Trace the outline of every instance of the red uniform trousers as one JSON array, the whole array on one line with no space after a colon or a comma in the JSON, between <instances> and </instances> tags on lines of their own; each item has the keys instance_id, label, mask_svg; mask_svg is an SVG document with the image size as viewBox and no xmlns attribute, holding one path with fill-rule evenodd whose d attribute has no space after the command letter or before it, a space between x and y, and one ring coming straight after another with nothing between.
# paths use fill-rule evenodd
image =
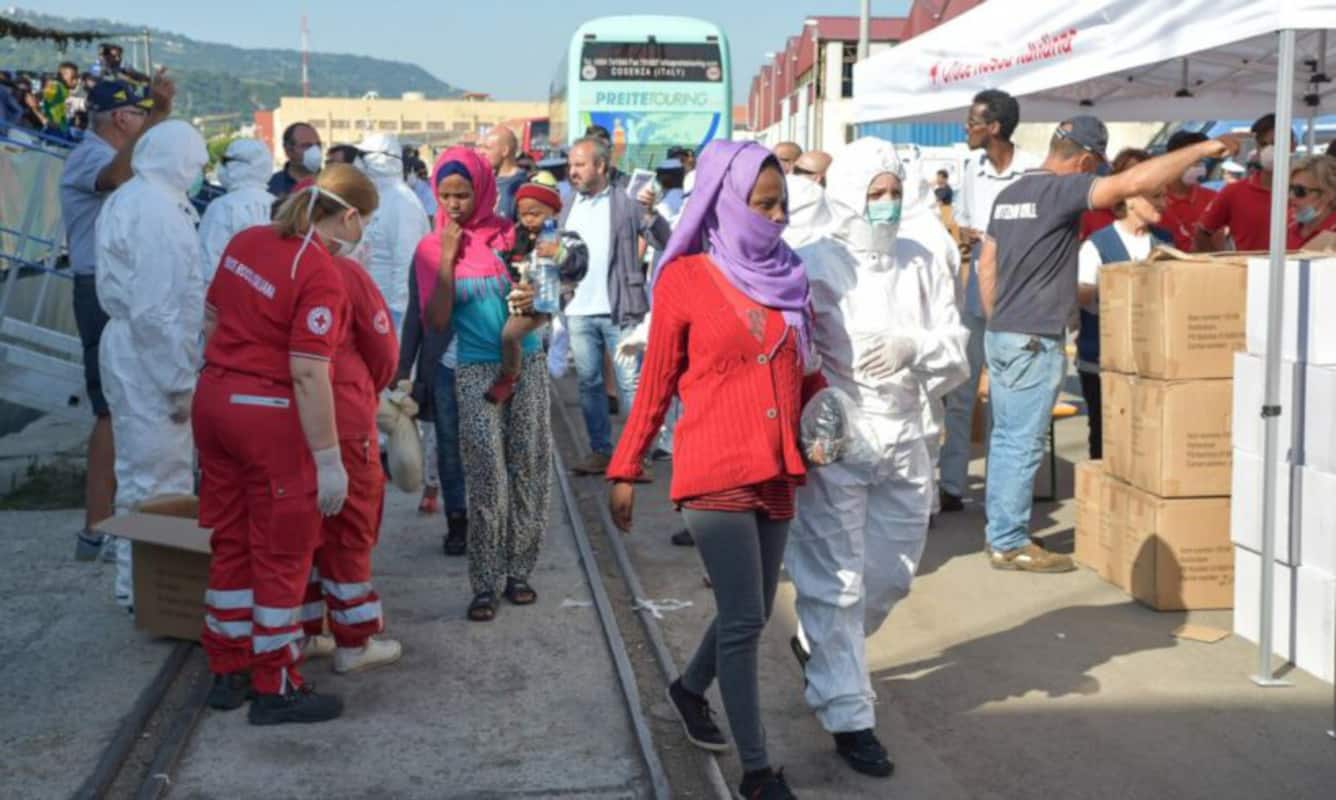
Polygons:
<instances>
[{"instance_id":1,"label":"red uniform trousers","mask_svg":"<svg viewBox=\"0 0 1336 800\"><path fill-rule=\"evenodd\" d=\"M340 442L343 462L349 478L348 497L339 515L324 520L314 565L306 589L302 618L305 635L321 634L327 605L330 628L338 647L359 648L383 628L381 602L371 582L371 553L377 541L383 510L386 480L380 461L377 437L346 438Z\"/></svg>"},{"instance_id":2,"label":"red uniform trousers","mask_svg":"<svg viewBox=\"0 0 1336 800\"><path fill-rule=\"evenodd\" d=\"M212 529L210 570L206 600L206 622L202 640L212 672L221 674L250 668L252 684L259 694L276 694L302 686L296 667L301 657L300 608L321 528L314 463L303 433L291 385L216 367L206 367L196 389L192 419L201 465L200 524Z\"/></svg>"}]
</instances>

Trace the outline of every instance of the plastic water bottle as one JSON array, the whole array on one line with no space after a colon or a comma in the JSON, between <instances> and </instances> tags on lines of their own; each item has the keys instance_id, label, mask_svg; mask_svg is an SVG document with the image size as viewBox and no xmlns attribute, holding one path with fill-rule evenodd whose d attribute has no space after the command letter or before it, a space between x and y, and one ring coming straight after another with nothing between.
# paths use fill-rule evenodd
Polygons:
<instances>
[{"instance_id":1,"label":"plastic water bottle","mask_svg":"<svg viewBox=\"0 0 1336 800\"><path fill-rule=\"evenodd\" d=\"M556 261L549 257L540 256L536 247L530 279L533 283L535 292L534 311L543 314L556 314L560 309L561 284L559 271ZM544 224L538 239L538 245L556 244L560 241L555 219L549 219Z\"/></svg>"}]
</instances>

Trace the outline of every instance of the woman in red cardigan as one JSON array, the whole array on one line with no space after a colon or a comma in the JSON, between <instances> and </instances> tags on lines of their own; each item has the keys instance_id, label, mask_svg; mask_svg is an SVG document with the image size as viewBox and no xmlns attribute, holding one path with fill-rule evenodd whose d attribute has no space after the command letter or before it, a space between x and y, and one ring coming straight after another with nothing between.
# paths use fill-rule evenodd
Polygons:
<instances>
[{"instance_id":1,"label":"woman in red cardigan","mask_svg":"<svg viewBox=\"0 0 1336 800\"><path fill-rule=\"evenodd\" d=\"M784 176L775 158L759 144L715 141L700 154L695 189L654 276L653 314L639 392L608 471L613 519L621 530L630 531L635 479L675 395L684 406L676 434L672 499L682 510L714 588L717 613L689 666L667 693L692 743L711 751L727 750L727 741L713 721L705 693L716 677L745 772L740 792L745 799L792 799L782 773L771 770L760 717L757 660L759 637L770 615L794 505L795 487L803 482L805 470L797 434L804 396L822 380L810 346L809 284L802 263L780 238L787 222Z\"/></svg>"}]
</instances>

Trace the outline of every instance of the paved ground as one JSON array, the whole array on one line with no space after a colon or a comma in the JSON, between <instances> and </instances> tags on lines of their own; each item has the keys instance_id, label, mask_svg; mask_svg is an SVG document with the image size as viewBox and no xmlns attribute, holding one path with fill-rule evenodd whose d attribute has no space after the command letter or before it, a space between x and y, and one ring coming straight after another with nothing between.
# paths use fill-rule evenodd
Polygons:
<instances>
[{"instance_id":1,"label":"paved ground","mask_svg":"<svg viewBox=\"0 0 1336 800\"><path fill-rule=\"evenodd\" d=\"M982 554L982 482L967 512L943 517L933 531L913 592L868 645L878 699L878 729L898 765L889 783L857 776L838 760L829 739L803 704L801 676L786 644L795 627L791 584L784 584L762 646L762 689L772 760L785 766L794 789L802 798L895 797L912 798L1331 798L1336 779L1336 744L1324 734L1332 724L1332 687L1296 670L1288 674L1294 688L1262 690L1248 682L1256 659L1254 646L1233 636L1212 646L1176 640L1169 633L1185 620L1231 630L1231 612L1161 613L1144 608L1087 570L1055 577L993 572ZM681 524L667 504L668 470L663 468L656 483L638 493L636 531L627 541L649 595L692 601L693 607L669 614L662 624L680 665L688 659L714 607L694 550L672 547L667 539ZM1074 504L1037 505L1034 528L1056 549L1071 552ZM1072 494L1071 462L1084 459L1085 421L1081 417L1058 425L1061 497ZM596 480L581 480L578 491L592 499L606 490ZM741 776L735 757L721 762L731 785ZM568 385L563 396L573 419L580 420L574 393Z\"/></svg>"},{"instance_id":2,"label":"paved ground","mask_svg":"<svg viewBox=\"0 0 1336 800\"><path fill-rule=\"evenodd\" d=\"M415 499L392 489L374 576L385 604L388 632L405 643L405 657L399 665L350 677L334 677L327 662L315 662L307 670L321 688L342 693L348 706L344 717L329 724L258 729L247 726L243 712L209 712L194 736L171 796L177 798L300 797L351 798L375 797L470 798L533 797L630 798L644 796L643 768L595 611L587 607L562 607L563 601L589 602L589 591L570 531L556 508L533 584L540 594L540 604L523 609L505 605L491 625L468 622L464 612L470 599L465 559L445 559L440 549L443 520L418 517Z\"/></svg>"},{"instance_id":3,"label":"paved ground","mask_svg":"<svg viewBox=\"0 0 1336 800\"><path fill-rule=\"evenodd\" d=\"M0 795L29 798L68 798L92 770L109 739L142 690L153 678L172 647L167 641L155 641L135 629L129 615L112 601L113 564L74 562L74 536L82 522L82 511L0 513L0 587L4 587L5 630L0 642L0 753Z\"/></svg>"}]
</instances>

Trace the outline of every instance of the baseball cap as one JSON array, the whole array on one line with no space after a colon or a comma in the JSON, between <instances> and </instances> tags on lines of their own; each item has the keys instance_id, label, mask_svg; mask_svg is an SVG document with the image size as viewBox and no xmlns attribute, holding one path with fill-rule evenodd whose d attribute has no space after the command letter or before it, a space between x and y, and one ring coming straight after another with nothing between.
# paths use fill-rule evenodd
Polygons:
<instances>
[{"instance_id":1,"label":"baseball cap","mask_svg":"<svg viewBox=\"0 0 1336 800\"><path fill-rule=\"evenodd\" d=\"M1055 135L1072 142L1087 151L1103 160L1107 160L1108 132L1104 123L1096 117L1087 115L1080 115L1064 121L1056 130Z\"/></svg>"},{"instance_id":2,"label":"baseball cap","mask_svg":"<svg viewBox=\"0 0 1336 800\"><path fill-rule=\"evenodd\" d=\"M90 91L87 101L87 107L90 111L99 112L105 112L126 107L135 107L147 110L153 107L153 100L125 82L110 80L100 82Z\"/></svg>"},{"instance_id":3,"label":"baseball cap","mask_svg":"<svg viewBox=\"0 0 1336 800\"><path fill-rule=\"evenodd\" d=\"M682 146L672 146L667 151L666 155L668 159L675 159L682 160L691 156L691 150Z\"/></svg>"}]
</instances>

